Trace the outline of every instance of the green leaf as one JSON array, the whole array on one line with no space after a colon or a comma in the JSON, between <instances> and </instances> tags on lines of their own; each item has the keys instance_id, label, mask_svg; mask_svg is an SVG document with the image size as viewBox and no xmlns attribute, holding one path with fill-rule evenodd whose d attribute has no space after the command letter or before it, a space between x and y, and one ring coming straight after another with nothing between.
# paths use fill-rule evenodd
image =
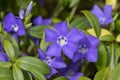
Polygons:
<instances>
[{"instance_id":1,"label":"green leaf","mask_svg":"<svg viewBox=\"0 0 120 80\"><path fill-rule=\"evenodd\" d=\"M104 41L111 42L115 40L115 37L112 35L107 35L100 37L100 41Z\"/></svg>"},{"instance_id":2,"label":"green leaf","mask_svg":"<svg viewBox=\"0 0 120 80\"><path fill-rule=\"evenodd\" d=\"M9 68L13 65L12 64L11 62L0 62L0 68Z\"/></svg>"},{"instance_id":3,"label":"green leaf","mask_svg":"<svg viewBox=\"0 0 120 80\"><path fill-rule=\"evenodd\" d=\"M117 32L120 33L120 19L115 22L115 27Z\"/></svg>"},{"instance_id":4,"label":"green leaf","mask_svg":"<svg viewBox=\"0 0 120 80\"><path fill-rule=\"evenodd\" d=\"M33 27L28 30L28 34L34 37L39 38L41 39L43 35L43 33L45 26L37 26Z\"/></svg>"},{"instance_id":5,"label":"green leaf","mask_svg":"<svg viewBox=\"0 0 120 80\"><path fill-rule=\"evenodd\" d=\"M68 80L66 77L62 76L63 77L59 77L53 80Z\"/></svg>"},{"instance_id":6,"label":"green leaf","mask_svg":"<svg viewBox=\"0 0 120 80\"><path fill-rule=\"evenodd\" d=\"M12 71L6 68L0 68L0 80L15 80L13 78Z\"/></svg>"},{"instance_id":7,"label":"green leaf","mask_svg":"<svg viewBox=\"0 0 120 80\"><path fill-rule=\"evenodd\" d=\"M2 33L0 33L0 38L4 40L2 41L6 40L10 41L10 42L12 45L14 49L14 52L17 54L15 54L17 58L20 54L18 43L11 35L5 32Z\"/></svg>"},{"instance_id":8,"label":"green leaf","mask_svg":"<svg viewBox=\"0 0 120 80\"><path fill-rule=\"evenodd\" d=\"M25 9L27 6L30 0L16 0L19 4L21 7Z\"/></svg>"},{"instance_id":9,"label":"green leaf","mask_svg":"<svg viewBox=\"0 0 120 80\"><path fill-rule=\"evenodd\" d=\"M36 78L38 80L46 80L46 78L41 72L36 69L33 69L29 68L28 71L30 71L32 74L33 72L33 74Z\"/></svg>"},{"instance_id":10,"label":"green leaf","mask_svg":"<svg viewBox=\"0 0 120 80\"><path fill-rule=\"evenodd\" d=\"M30 14L26 16L24 22L24 24L26 24L30 23L32 16L32 14Z\"/></svg>"},{"instance_id":11,"label":"green leaf","mask_svg":"<svg viewBox=\"0 0 120 80\"><path fill-rule=\"evenodd\" d=\"M84 76L82 76L78 79L81 80L92 80Z\"/></svg>"},{"instance_id":12,"label":"green leaf","mask_svg":"<svg viewBox=\"0 0 120 80\"><path fill-rule=\"evenodd\" d=\"M12 45L8 40L4 40L3 43L4 48L7 54L10 58L11 61L14 62L16 57L15 58L15 53Z\"/></svg>"},{"instance_id":13,"label":"green leaf","mask_svg":"<svg viewBox=\"0 0 120 80\"><path fill-rule=\"evenodd\" d=\"M20 68L18 68L14 63L13 68L13 74L14 80L24 80L24 77L22 72Z\"/></svg>"},{"instance_id":14,"label":"green leaf","mask_svg":"<svg viewBox=\"0 0 120 80\"><path fill-rule=\"evenodd\" d=\"M97 69L99 70L106 67L107 65L107 59L108 61L107 56L107 52L103 43L100 43L99 45L98 52L99 50L98 57L98 61L96 63Z\"/></svg>"},{"instance_id":15,"label":"green leaf","mask_svg":"<svg viewBox=\"0 0 120 80\"><path fill-rule=\"evenodd\" d=\"M113 70L111 74L111 80L120 80L120 62Z\"/></svg>"},{"instance_id":16,"label":"green leaf","mask_svg":"<svg viewBox=\"0 0 120 80\"><path fill-rule=\"evenodd\" d=\"M29 71L29 69L33 69L34 71L34 69L44 74L49 74L50 72L50 70L48 66L46 65L48 64L46 64L40 60L36 58L28 56L24 57L22 57L16 60L16 65L23 69L27 71Z\"/></svg>"},{"instance_id":17,"label":"green leaf","mask_svg":"<svg viewBox=\"0 0 120 80\"><path fill-rule=\"evenodd\" d=\"M27 71L22 70L24 76L24 80L33 80L32 77L31 73Z\"/></svg>"},{"instance_id":18,"label":"green leaf","mask_svg":"<svg viewBox=\"0 0 120 80\"><path fill-rule=\"evenodd\" d=\"M43 37L40 43L40 48L44 51L46 51L47 47L51 44L49 42L45 42L45 34L43 34Z\"/></svg>"},{"instance_id":19,"label":"green leaf","mask_svg":"<svg viewBox=\"0 0 120 80\"><path fill-rule=\"evenodd\" d=\"M73 7L78 4L80 0L70 0L70 8Z\"/></svg>"},{"instance_id":20,"label":"green leaf","mask_svg":"<svg viewBox=\"0 0 120 80\"><path fill-rule=\"evenodd\" d=\"M120 46L118 46L115 50L115 54L120 57Z\"/></svg>"},{"instance_id":21,"label":"green leaf","mask_svg":"<svg viewBox=\"0 0 120 80\"><path fill-rule=\"evenodd\" d=\"M76 28L80 29L85 30L89 27L89 23L87 19L84 17L79 17L75 19L70 23L70 28L76 27Z\"/></svg>"},{"instance_id":22,"label":"green leaf","mask_svg":"<svg viewBox=\"0 0 120 80\"><path fill-rule=\"evenodd\" d=\"M95 78L94 76L94 80L109 80L109 68L104 68L102 69L96 73Z\"/></svg>"},{"instance_id":23,"label":"green leaf","mask_svg":"<svg viewBox=\"0 0 120 80\"><path fill-rule=\"evenodd\" d=\"M95 15L93 15L90 11L84 10L82 12L86 17L90 23L94 30L97 36L98 37L99 37L101 33L101 29L100 24L98 20Z\"/></svg>"}]
</instances>

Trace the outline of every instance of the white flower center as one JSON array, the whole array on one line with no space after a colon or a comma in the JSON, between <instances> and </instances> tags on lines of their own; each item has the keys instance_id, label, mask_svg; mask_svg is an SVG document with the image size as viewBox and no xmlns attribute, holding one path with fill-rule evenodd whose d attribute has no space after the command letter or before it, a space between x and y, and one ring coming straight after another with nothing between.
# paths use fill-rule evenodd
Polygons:
<instances>
[{"instance_id":1,"label":"white flower center","mask_svg":"<svg viewBox=\"0 0 120 80\"><path fill-rule=\"evenodd\" d=\"M13 24L12 27L12 29L16 32L17 32L19 28L17 24Z\"/></svg>"},{"instance_id":2,"label":"white flower center","mask_svg":"<svg viewBox=\"0 0 120 80\"><path fill-rule=\"evenodd\" d=\"M84 44L82 45L80 45L78 51L79 52L83 54L85 54L86 53L88 49L86 45Z\"/></svg>"},{"instance_id":3,"label":"white flower center","mask_svg":"<svg viewBox=\"0 0 120 80\"><path fill-rule=\"evenodd\" d=\"M63 46L67 44L67 38L63 36L60 36L57 41L57 43L61 46Z\"/></svg>"},{"instance_id":4,"label":"white flower center","mask_svg":"<svg viewBox=\"0 0 120 80\"><path fill-rule=\"evenodd\" d=\"M101 24L105 24L103 23L107 20L106 19L105 17L100 17L99 20Z\"/></svg>"},{"instance_id":5,"label":"white flower center","mask_svg":"<svg viewBox=\"0 0 120 80\"><path fill-rule=\"evenodd\" d=\"M47 58L42 61L49 65L51 65L52 60L51 57L45 57Z\"/></svg>"}]
</instances>

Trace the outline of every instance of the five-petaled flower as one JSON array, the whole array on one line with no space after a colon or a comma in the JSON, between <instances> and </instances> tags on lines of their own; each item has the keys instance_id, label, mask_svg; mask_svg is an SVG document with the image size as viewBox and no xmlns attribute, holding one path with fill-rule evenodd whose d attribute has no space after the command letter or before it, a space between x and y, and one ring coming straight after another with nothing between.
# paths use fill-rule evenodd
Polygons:
<instances>
[{"instance_id":1,"label":"five-petaled flower","mask_svg":"<svg viewBox=\"0 0 120 80\"><path fill-rule=\"evenodd\" d=\"M84 76L83 75L80 71L81 66L80 61L76 61L78 62L70 62L70 65L67 67L59 70L59 75L61 76L65 76L69 79L67 80L78 80L80 76Z\"/></svg>"},{"instance_id":2,"label":"five-petaled flower","mask_svg":"<svg viewBox=\"0 0 120 80\"><path fill-rule=\"evenodd\" d=\"M56 57L48 56L40 49L38 49L38 55L39 59L40 59L44 62L49 66L51 71L50 74L49 74L45 77L49 78L54 74L58 73L56 69L65 68L66 66L66 65L63 60L62 57Z\"/></svg>"},{"instance_id":3,"label":"five-petaled flower","mask_svg":"<svg viewBox=\"0 0 120 80\"><path fill-rule=\"evenodd\" d=\"M52 42L53 44L49 46L47 51L46 54L50 56L55 56L60 57L61 55L61 48L62 50L67 57L71 59L72 59L75 51L76 51L77 47L76 43L80 40L81 37L79 32L76 28L72 28L69 33L68 27L66 21L64 21L62 22L56 23L54 26L55 30L49 28L45 29L45 38L46 42Z\"/></svg>"},{"instance_id":4,"label":"five-petaled flower","mask_svg":"<svg viewBox=\"0 0 120 80\"><path fill-rule=\"evenodd\" d=\"M103 26L108 24L112 22L113 21L112 16L112 6L110 5L105 5L104 7L104 11L103 11L96 5L94 5L93 9L91 11L98 19L101 25Z\"/></svg>"},{"instance_id":5,"label":"five-petaled flower","mask_svg":"<svg viewBox=\"0 0 120 80\"><path fill-rule=\"evenodd\" d=\"M86 35L81 31L82 36L85 36L79 41L78 45L77 50L73 58L73 60L74 62L80 59L84 58L88 60L88 62L96 62L98 57L98 51L97 47L99 43L99 39L98 39L95 37L91 35L88 36Z\"/></svg>"},{"instance_id":6,"label":"five-petaled flower","mask_svg":"<svg viewBox=\"0 0 120 80\"><path fill-rule=\"evenodd\" d=\"M24 26L21 19L20 18L15 16L11 13L9 13L5 16L4 21L4 27L5 31L9 32L10 33L15 34L19 36L21 36L25 34L25 31Z\"/></svg>"}]
</instances>

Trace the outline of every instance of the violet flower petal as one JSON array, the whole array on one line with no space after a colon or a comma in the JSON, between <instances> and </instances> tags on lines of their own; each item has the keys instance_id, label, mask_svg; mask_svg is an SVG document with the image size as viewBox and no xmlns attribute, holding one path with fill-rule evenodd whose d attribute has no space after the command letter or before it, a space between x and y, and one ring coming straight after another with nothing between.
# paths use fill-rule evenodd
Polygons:
<instances>
[{"instance_id":1,"label":"violet flower petal","mask_svg":"<svg viewBox=\"0 0 120 80\"><path fill-rule=\"evenodd\" d=\"M42 25L42 20L43 22L42 16L39 16L34 19L33 20L34 25L38 26Z\"/></svg>"},{"instance_id":2,"label":"violet flower petal","mask_svg":"<svg viewBox=\"0 0 120 80\"><path fill-rule=\"evenodd\" d=\"M18 17L16 17L16 22L19 28L17 32L18 37L19 36L23 36L25 33L24 24L23 26L22 20Z\"/></svg>"},{"instance_id":3,"label":"violet flower petal","mask_svg":"<svg viewBox=\"0 0 120 80\"><path fill-rule=\"evenodd\" d=\"M91 35L89 36L88 37L89 41L92 46L93 47L97 47L99 43L99 39L98 39L95 37Z\"/></svg>"},{"instance_id":4,"label":"violet flower petal","mask_svg":"<svg viewBox=\"0 0 120 80\"><path fill-rule=\"evenodd\" d=\"M54 58L51 64L53 67L58 69L61 68L65 68L66 66L66 65L63 60L62 57L57 57L55 58Z\"/></svg>"},{"instance_id":5,"label":"violet flower petal","mask_svg":"<svg viewBox=\"0 0 120 80\"><path fill-rule=\"evenodd\" d=\"M60 57L61 55L61 49L59 45L55 43L49 46L47 51L46 54L48 56L53 56Z\"/></svg>"},{"instance_id":6,"label":"violet flower petal","mask_svg":"<svg viewBox=\"0 0 120 80\"><path fill-rule=\"evenodd\" d=\"M58 33L58 34L62 36L66 36L68 32L68 27L66 21L64 21L62 22L56 23L54 26L54 27Z\"/></svg>"},{"instance_id":7,"label":"violet flower petal","mask_svg":"<svg viewBox=\"0 0 120 80\"><path fill-rule=\"evenodd\" d=\"M68 58L72 59L77 47L75 44L71 43L68 44L62 47L62 49L64 53Z\"/></svg>"},{"instance_id":8,"label":"violet flower petal","mask_svg":"<svg viewBox=\"0 0 120 80\"><path fill-rule=\"evenodd\" d=\"M39 49L38 50L38 55L39 59L44 60L46 57L46 55L43 50Z\"/></svg>"},{"instance_id":9,"label":"violet flower petal","mask_svg":"<svg viewBox=\"0 0 120 80\"><path fill-rule=\"evenodd\" d=\"M58 35L57 32L56 32L53 30L48 28L46 29L45 30L45 38L46 42L57 42Z\"/></svg>"},{"instance_id":10,"label":"violet flower petal","mask_svg":"<svg viewBox=\"0 0 120 80\"><path fill-rule=\"evenodd\" d=\"M89 50L88 48L88 53L86 55L87 60L90 62L96 62L98 58L98 50L95 48L90 48Z\"/></svg>"},{"instance_id":11,"label":"violet flower petal","mask_svg":"<svg viewBox=\"0 0 120 80\"><path fill-rule=\"evenodd\" d=\"M70 32L67 34L67 39L68 37L69 42L75 43L79 41L82 37L80 34L80 33L76 28L72 28Z\"/></svg>"}]
</instances>

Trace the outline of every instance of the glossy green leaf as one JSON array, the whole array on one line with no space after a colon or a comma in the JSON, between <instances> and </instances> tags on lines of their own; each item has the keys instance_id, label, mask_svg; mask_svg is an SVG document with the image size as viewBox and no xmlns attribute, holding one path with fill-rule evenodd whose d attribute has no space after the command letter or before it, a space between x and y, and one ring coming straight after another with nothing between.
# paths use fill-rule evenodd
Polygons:
<instances>
[{"instance_id":1,"label":"glossy green leaf","mask_svg":"<svg viewBox=\"0 0 120 80\"><path fill-rule=\"evenodd\" d=\"M107 57L107 52L103 43L101 43L100 45L99 43L98 54L98 59L96 63L97 69L99 70L106 67L107 66L107 62L108 58L107 59L108 55Z\"/></svg>"},{"instance_id":2,"label":"glossy green leaf","mask_svg":"<svg viewBox=\"0 0 120 80\"><path fill-rule=\"evenodd\" d=\"M70 7L73 7L78 4L80 0L70 0Z\"/></svg>"},{"instance_id":3,"label":"glossy green leaf","mask_svg":"<svg viewBox=\"0 0 120 80\"><path fill-rule=\"evenodd\" d=\"M26 16L24 22L24 24L26 24L30 23L32 16L32 14L30 14Z\"/></svg>"},{"instance_id":4,"label":"glossy green leaf","mask_svg":"<svg viewBox=\"0 0 120 80\"><path fill-rule=\"evenodd\" d=\"M81 80L91 80L91 79L84 76L82 76L78 79Z\"/></svg>"},{"instance_id":5,"label":"glossy green leaf","mask_svg":"<svg viewBox=\"0 0 120 80\"><path fill-rule=\"evenodd\" d=\"M3 43L4 48L11 61L14 62L15 60L15 53L12 45L8 40L4 40Z\"/></svg>"},{"instance_id":6,"label":"glossy green leaf","mask_svg":"<svg viewBox=\"0 0 120 80\"><path fill-rule=\"evenodd\" d=\"M6 68L0 68L0 80L15 80L13 78L12 71Z\"/></svg>"},{"instance_id":7,"label":"glossy green leaf","mask_svg":"<svg viewBox=\"0 0 120 80\"><path fill-rule=\"evenodd\" d=\"M34 27L33 27L28 30L28 34L34 37L39 38L41 39L43 35L43 32L45 27L43 26L36 26Z\"/></svg>"},{"instance_id":8,"label":"glossy green leaf","mask_svg":"<svg viewBox=\"0 0 120 80\"><path fill-rule=\"evenodd\" d=\"M96 73L95 78L94 76L94 80L109 80L109 68L104 68L102 69Z\"/></svg>"},{"instance_id":9,"label":"glossy green leaf","mask_svg":"<svg viewBox=\"0 0 120 80\"><path fill-rule=\"evenodd\" d=\"M120 62L113 70L111 74L111 79L114 80L120 80Z\"/></svg>"},{"instance_id":10,"label":"glossy green leaf","mask_svg":"<svg viewBox=\"0 0 120 80\"><path fill-rule=\"evenodd\" d=\"M120 33L120 19L115 22L115 27L117 32Z\"/></svg>"},{"instance_id":11,"label":"glossy green leaf","mask_svg":"<svg viewBox=\"0 0 120 80\"><path fill-rule=\"evenodd\" d=\"M0 62L0 68L9 68L13 65L12 64L11 62Z\"/></svg>"},{"instance_id":12,"label":"glossy green leaf","mask_svg":"<svg viewBox=\"0 0 120 80\"><path fill-rule=\"evenodd\" d=\"M111 42L115 40L115 37L112 35L107 35L100 37L100 41L104 41Z\"/></svg>"},{"instance_id":13,"label":"glossy green leaf","mask_svg":"<svg viewBox=\"0 0 120 80\"><path fill-rule=\"evenodd\" d=\"M4 40L6 40L10 41L10 42L12 45L13 46L16 57L19 57L20 53L18 43L11 35L5 32L1 33L0 34L0 38L2 38L4 42Z\"/></svg>"},{"instance_id":14,"label":"glossy green leaf","mask_svg":"<svg viewBox=\"0 0 120 80\"><path fill-rule=\"evenodd\" d=\"M47 47L51 44L50 43L45 41L45 34L43 34L43 37L40 43L40 48L44 51L46 51Z\"/></svg>"},{"instance_id":15,"label":"glossy green leaf","mask_svg":"<svg viewBox=\"0 0 120 80\"><path fill-rule=\"evenodd\" d=\"M19 68L14 64L13 67L13 74L14 80L24 80L24 77L21 69Z\"/></svg>"},{"instance_id":16,"label":"glossy green leaf","mask_svg":"<svg viewBox=\"0 0 120 80\"><path fill-rule=\"evenodd\" d=\"M29 69L33 69L34 71L34 69L39 71L40 72L44 74L49 74L50 70L49 68L45 63L38 59L33 57L27 56L26 57L22 57L16 60L16 65L23 69L27 71L29 71Z\"/></svg>"},{"instance_id":17,"label":"glossy green leaf","mask_svg":"<svg viewBox=\"0 0 120 80\"><path fill-rule=\"evenodd\" d=\"M59 77L53 80L68 80L66 77L62 76L63 77Z\"/></svg>"},{"instance_id":18,"label":"glossy green leaf","mask_svg":"<svg viewBox=\"0 0 120 80\"><path fill-rule=\"evenodd\" d=\"M18 3L22 8L26 8L30 0L16 0Z\"/></svg>"},{"instance_id":19,"label":"glossy green leaf","mask_svg":"<svg viewBox=\"0 0 120 80\"><path fill-rule=\"evenodd\" d=\"M97 18L95 18L97 17L93 15L90 11L84 10L82 12L86 17L95 31L95 32L97 36L98 37L99 37L101 33L101 29L100 24Z\"/></svg>"},{"instance_id":20,"label":"glossy green leaf","mask_svg":"<svg viewBox=\"0 0 120 80\"><path fill-rule=\"evenodd\" d=\"M29 71L35 76L37 80L46 80L46 77L38 70L37 69L33 69L29 68L28 71Z\"/></svg>"},{"instance_id":21,"label":"glossy green leaf","mask_svg":"<svg viewBox=\"0 0 120 80\"><path fill-rule=\"evenodd\" d=\"M88 20L84 17L79 17L75 19L70 23L70 28L71 28L75 27L79 29L86 30L88 27L89 29L89 24Z\"/></svg>"}]
</instances>

